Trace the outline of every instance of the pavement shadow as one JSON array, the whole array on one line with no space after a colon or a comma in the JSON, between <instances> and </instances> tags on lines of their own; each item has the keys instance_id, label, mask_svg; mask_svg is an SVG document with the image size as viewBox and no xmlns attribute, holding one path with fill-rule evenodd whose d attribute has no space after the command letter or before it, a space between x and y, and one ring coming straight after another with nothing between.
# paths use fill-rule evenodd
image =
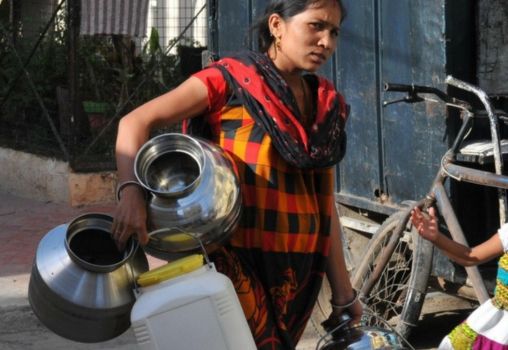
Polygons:
<instances>
[{"instance_id":1,"label":"pavement shadow","mask_svg":"<svg viewBox=\"0 0 508 350\"><path fill-rule=\"evenodd\" d=\"M424 314L420 319L417 327L411 334L409 341L415 349L436 349L442 339L457 325L463 322L473 310L471 309L461 309L457 310Z\"/></svg>"}]
</instances>

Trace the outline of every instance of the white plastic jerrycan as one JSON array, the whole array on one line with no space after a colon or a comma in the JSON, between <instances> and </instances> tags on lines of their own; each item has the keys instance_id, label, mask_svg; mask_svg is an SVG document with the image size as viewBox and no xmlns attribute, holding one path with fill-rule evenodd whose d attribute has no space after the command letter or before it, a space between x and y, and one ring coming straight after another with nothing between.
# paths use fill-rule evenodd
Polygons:
<instances>
[{"instance_id":1,"label":"white plastic jerrycan","mask_svg":"<svg viewBox=\"0 0 508 350\"><path fill-rule=\"evenodd\" d=\"M203 256L198 254L185 257L140 275L137 281L140 286L138 296L131 312L131 323L140 349L201 350L256 350L256 346L231 280L223 274L217 272L213 264L209 262L203 266Z\"/></svg>"}]
</instances>

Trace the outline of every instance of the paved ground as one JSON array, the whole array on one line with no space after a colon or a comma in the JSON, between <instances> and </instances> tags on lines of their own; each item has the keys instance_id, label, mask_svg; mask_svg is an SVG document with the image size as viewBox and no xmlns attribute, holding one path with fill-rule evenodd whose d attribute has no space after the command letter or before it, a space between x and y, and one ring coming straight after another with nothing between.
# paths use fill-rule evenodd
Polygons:
<instances>
[{"instance_id":1,"label":"paved ground","mask_svg":"<svg viewBox=\"0 0 508 350\"><path fill-rule=\"evenodd\" d=\"M54 227L67 222L84 213L97 212L112 214L114 203L74 208L67 205L41 202L21 198L0 192L0 350L10 350L107 349L137 349L133 332L129 330L116 339L106 342L94 344L83 344L64 339L56 335L43 326L33 314L27 300L27 290L31 268L38 243L43 236ZM449 298L435 292L424 305L425 311L420 326L410 341L416 349L433 349L450 327L463 319L469 310L469 304ZM314 349L316 344L315 333L309 328L297 350L307 350ZM149 256L150 267L159 266L162 262Z\"/></svg>"},{"instance_id":2,"label":"paved ground","mask_svg":"<svg viewBox=\"0 0 508 350\"><path fill-rule=\"evenodd\" d=\"M0 350L24 349L136 349L134 335L129 331L114 340L99 344L81 344L64 339L54 334L45 328L33 314L27 300L28 283L32 264L39 241L49 230L61 224L65 223L82 214L90 212L112 213L113 203L76 208L60 204L40 202L17 197L4 193L0 193L0 330Z\"/></svg>"},{"instance_id":3,"label":"paved ground","mask_svg":"<svg viewBox=\"0 0 508 350\"><path fill-rule=\"evenodd\" d=\"M71 207L67 205L35 201L0 192L0 350L27 350L110 349L137 349L135 337L130 329L120 336L110 341L92 344L82 344L62 338L48 330L33 314L27 298L30 273L37 246L41 238L52 229L59 225L66 223L83 214L95 212L113 214L114 203L80 207ZM315 348L316 340L307 338L302 343L298 350L309 350ZM164 262L148 256L149 263L152 268L159 266Z\"/></svg>"}]
</instances>

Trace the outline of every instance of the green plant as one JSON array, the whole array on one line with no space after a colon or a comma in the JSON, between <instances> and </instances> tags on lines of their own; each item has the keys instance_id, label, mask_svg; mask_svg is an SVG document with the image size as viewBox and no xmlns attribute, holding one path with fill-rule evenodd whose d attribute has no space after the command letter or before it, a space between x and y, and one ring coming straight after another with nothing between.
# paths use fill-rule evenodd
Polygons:
<instances>
[{"instance_id":1,"label":"green plant","mask_svg":"<svg viewBox=\"0 0 508 350\"><path fill-rule=\"evenodd\" d=\"M0 90L0 127L3 131L0 142L4 145L18 149L32 149L40 152L51 153L50 149L58 148L56 138L43 111L48 113L54 125L58 125L58 118L55 86L61 85L66 79L66 52L64 43L65 29L57 26L56 30L48 32L30 57L36 42L31 40L18 40L15 46L12 40L12 27L5 27L3 24L0 33Z\"/></svg>"},{"instance_id":2,"label":"green plant","mask_svg":"<svg viewBox=\"0 0 508 350\"><path fill-rule=\"evenodd\" d=\"M143 93L139 96L142 100L146 101L168 91L182 82L184 78L180 73L179 66L180 62L178 56L167 52L161 47L158 32L155 28L152 28L149 38L142 51L141 57L142 63L140 69L142 73L140 77L142 76L144 89ZM168 47L174 46L174 40L168 43Z\"/></svg>"},{"instance_id":3,"label":"green plant","mask_svg":"<svg viewBox=\"0 0 508 350\"><path fill-rule=\"evenodd\" d=\"M79 36L77 44L78 48L76 66L78 70L78 88L76 102L98 102L107 109L102 112L107 122L98 125L104 130L95 130L91 133L85 131L82 124L73 124L74 139L65 140L73 153L71 157L82 155L85 149L88 155L103 159L113 159L114 138L116 137L116 123L120 117L141 104L168 91L179 84L185 78L181 73L179 57L169 52L159 44L159 33L153 28L146 43L140 48L129 36ZM15 52L10 45L12 29L0 31L0 115L0 143L34 152L62 156L57 140L47 120L43 115L38 95L57 130L61 130L59 112L56 93L57 86L69 90L67 30L65 18L62 14L55 22L54 30L48 31L24 68L33 84L29 84L19 60L25 62L36 43L20 38L17 43ZM37 95L32 91L32 85L36 87ZM168 45L175 46L178 42L172 41ZM80 109L85 113L85 105ZM89 111L91 115L98 111Z\"/></svg>"}]
</instances>

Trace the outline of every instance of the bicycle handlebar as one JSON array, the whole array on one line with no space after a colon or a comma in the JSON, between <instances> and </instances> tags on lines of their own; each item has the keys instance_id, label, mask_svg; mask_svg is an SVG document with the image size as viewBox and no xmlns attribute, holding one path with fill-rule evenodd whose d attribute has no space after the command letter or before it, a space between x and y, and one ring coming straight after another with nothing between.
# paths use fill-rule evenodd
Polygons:
<instances>
[{"instance_id":1,"label":"bicycle handlebar","mask_svg":"<svg viewBox=\"0 0 508 350\"><path fill-rule=\"evenodd\" d=\"M411 103L421 102L425 100L425 99L418 95L421 94L432 94L436 96L441 100L450 106L454 106L461 109L471 112L472 108L470 104L464 101L450 96L445 92L437 88L429 86L403 84L395 83L384 83L384 91L402 92L406 92L407 96L401 99L385 102L384 101L383 106L386 106L390 104L402 102ZM457 86L460 88L462 86ZM468 91L470 90L464 89Z\"/></svg>"},{"instance_id":2,"label":"bicycle handlebar","mask_svg":"<svg viewBox=\"0 0 508 350\"><path fill-rule=\"evenodd\" d=\"M499 127L497 118L494 112L488 96L484 91L477 87L468 83L455 78L451 76L447 76L445 82L450 85L474 94L481 101L485 108L489 120L491 137L493 147L495 171L497 175L503 174L502 156L499 135ZM457 107L466 111L471 116L476 115L472 110L471 105L466 102L452 97L437 88L426 86L412 85L393 83L384 83L384 91L406 92L408 95L401 99L383 103L384 106L394 103L402 102L411 103L420 102L424 100L418 93L428 93L433 94L450 106ZM506 196L503 191L499 191L499 202L500 218L501 224L505 222L508 215ZM459 132L452 148L456 151L462 141L463 135ZM460 130L467 130L463 128Z\"/></svg>"},{"instance_id":3,"label":"bicycle handlebar","mask_svg":"<svg viewBox=\"0 0 508 350\"><path fill-rule=\"evenodd\" d=\"M416 85L412 84L410 85L406 84L392 83L384 83L384 90L387 91L402 92L406 92L411 96L415 96L419 93L429 93L435 95L445 102L453 102L453 99L444 92L438 89L433 87Z\"/></svg>"},{"instance_id":4,"label":"bicycle handlebar","mask_svg":"<svg viewBox=\"0 0 508 350\"><path fill-rule=\"evenodd\" d=\"M447 76L445 82L448 84L472 93L477 96L484 106L489 116L493 116L493 109L490 102L488 95L484 91L479 88L475 86L455 78L451 76Z\"/></svg>"}]
</instances>

